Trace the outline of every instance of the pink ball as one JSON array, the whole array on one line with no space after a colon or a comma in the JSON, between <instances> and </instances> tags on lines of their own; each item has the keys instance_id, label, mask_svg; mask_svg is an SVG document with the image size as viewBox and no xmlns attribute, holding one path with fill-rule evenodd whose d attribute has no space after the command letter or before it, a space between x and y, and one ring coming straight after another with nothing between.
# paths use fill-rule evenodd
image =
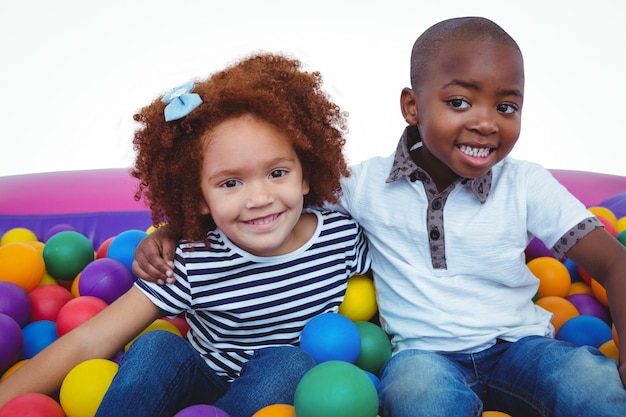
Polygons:
<instances>
[{"instance_id":1,"label":"pink ball","mask_svg":"<svg viewBox=\"0 0 626 417\"><path fill-rule=\"evenodd\" d=\"M91 296L82 296L71 300L62 307L58 314L56 322L56 329L59 337L60 337L77 327L97 314L108 306L108 304L100 298Z\"/></svg>"},{"instance_id":2,"label":"pink ball","mask_svg":"<svg viewBox=\"0 0 626 417\"><path fill-rule=\"evenodd\" d=\"M46 395L37 393L26 393L18 396L7 402L0 410L0 417L13 417L17 416L24 417L65 417L64 411L56 401Z\"/></svg>"},{"instance_id":3,"label":"pink ball","mask_svg":"<svg viewBox=\"0 0 626 417\"><path fill-rule=\"evenodd\" d=\"M25 290L16 284L9 282L0 282L0 313L5 314L11 317L22 327L28 323L31 315L31 302Z\"/></svg>"},{"instance_id":4,"label":"pink ball","mask_svg":"<svg viewBox=\"0 0 626 417\"><path fill-rule=\"evenodd\" d=\"M102 258L95 260L86 266L81 273L78 285L78 291L81 296L94 296L99 298L110 304L130 289L133 285L133 277L131 273L122 262L111 258Z\"/></svg>"},{"instance_id":5,"label":"pink ball","mask_svg":"<svg viewBox=\"0 0 626 417\"><path fill-rule=\"evenodd\" d=\"M59 312L63 306L73 298L72 293L62 286L50 284L52 285L44 285L36 287L27 294L29 298L32 306L31 321L43 320L56 321Z\"/></svg>"}]
</instances>

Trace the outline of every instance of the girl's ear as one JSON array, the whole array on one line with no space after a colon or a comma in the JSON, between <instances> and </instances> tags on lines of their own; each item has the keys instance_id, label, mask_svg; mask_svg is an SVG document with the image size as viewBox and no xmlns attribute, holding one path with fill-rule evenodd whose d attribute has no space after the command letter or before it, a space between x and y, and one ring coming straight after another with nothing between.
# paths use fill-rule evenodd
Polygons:
<instances>
[{"instance_id":1,"label":"girl's ear","mask_svg":"<svg viewBox=\"0 0 626 417\"><path fill-rule=\"evenodd\" d=\"M303 195L305 195L309 194L310 190L310 186L308 176L303 176L302 183L302 189Z\"/></svg>"},{"instance_id":2,"label":"girl's ear","mask_svg":"<svg viewBox=\"0 0 626 417\"><path fill-rule=\"evenodd\" d=\"M405 87L402 91L400 99L401 110L404 118L407 123L412 126L416 126L418 122L418 112L415 94L411 88Z\"/></svg>"},{"instance_id":3,"label":"girl's ear","mask_svg":"<svg viewBox=\"0 0 626 417\"><path fill-rule=\"evenodd\" d=\"M208 205L204 200L200 205L200 213L205 216L210 214L210 210Z\"/></svg>"}]
</instances>

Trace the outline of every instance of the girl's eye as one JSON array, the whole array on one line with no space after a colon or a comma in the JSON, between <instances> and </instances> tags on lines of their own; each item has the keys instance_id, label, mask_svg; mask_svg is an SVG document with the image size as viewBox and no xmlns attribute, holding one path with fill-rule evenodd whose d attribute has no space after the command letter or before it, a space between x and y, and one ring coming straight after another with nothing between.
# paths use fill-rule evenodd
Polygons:
<instances>
[{"instance_id":1,"label":"girl's eye","mask_svg":"<svg viewBox=\"0 0 626 417\"><path fill-rule=\"evenodd\" d=\"M452 99L448 101L448 104L454 108L459 109L464 109L468 107L469 107L469 103L462 99L458 98L456 99Z\"/></svg>"},{"instance_id":2,"label":"girl's eye","mask_svg":"<svg viewBox=\"0 0 626 417\"><path fill-rule=\"evenodd\" d=\"M497 108L498 112L506 114L511 114L515 113L518 109L517 110L517 106L510 104L503 104L505 103L498 105Z\"/></svg>"},{"instance_id":3,"label":"girl's eye","mask_svg":"<svg viewBox=\"0 0 626 417\"><path fill-rule=\"evenodd\" d=\"M278 169L273 171L269 174L270 178L277 178L285 176L287 172L285 171L287 170Z\"/></svg>"},{"instance_id":4,"label":"girl's eye","mask_svg":"<svg viewBox=\"0 0 626 417\"><path fill-rule=\"evenodd\" d=\"M229 188L236 187L238 184L239 186L239 181L235 180L228 180L224 182L221 186L225 188Z\"/></svg>"}]
</instances>

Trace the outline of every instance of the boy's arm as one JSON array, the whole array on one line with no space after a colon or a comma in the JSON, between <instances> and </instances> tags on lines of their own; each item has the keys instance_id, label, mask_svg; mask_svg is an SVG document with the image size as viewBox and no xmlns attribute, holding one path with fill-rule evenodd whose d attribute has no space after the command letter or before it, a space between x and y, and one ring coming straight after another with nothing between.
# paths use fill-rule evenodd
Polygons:
<instances>
[{"instance_id":1,"label":"boy's arm","mask_svg":"<svg viewBox=\"0 0 626 417\"><path fill-rule=\"evenodd\" d=\"M144 238L136 248L132 268L133 272L137 277L147 281L162 284L175 282L173 271L174 267L173 261L176 245L176 239L169 232L167 225L157 229Z\"/></svg>"},{"instance_id":2,"label":"boy's arm","mask_svg":"<svg viewBox=\"0 0 626 417\"><path fill-rule=\"evenodd\" d=\"M614 237L603 228L598 228L588 234L569 250L567 256L600 283L606 290L612 318L618 334L622 341L619 347L619 354L620 360L619 371L622 382L626 388L626 248Z\"/></svg>"},{"instance_id":3,"label":"boy's arm","mask_svg":"<svg viewBox=\"0 0 626 417\"><path fill-rule=\"evenodd\" d=\"M151 323L163 314L140 290L133 286L129 291L96 316L60 338L30 360L7 379L0 384L0 407L16 396L26 393L37 392L52 395L58 391L66 375L72 368L85 360L99 358L111 358Z\"/></svg>"}]
</instances>

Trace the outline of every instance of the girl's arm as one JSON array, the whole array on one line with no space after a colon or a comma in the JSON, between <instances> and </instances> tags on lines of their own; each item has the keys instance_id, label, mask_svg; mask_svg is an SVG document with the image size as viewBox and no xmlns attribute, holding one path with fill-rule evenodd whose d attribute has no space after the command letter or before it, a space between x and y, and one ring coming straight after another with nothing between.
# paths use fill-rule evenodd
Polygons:
<instances>
[{"instance_id":1,"label":"girl's arm","mask_svg":"<svg viewBox=\"0 0 626 417\"><path fill-rule=\"evenodd\" d=\"M611 315L619 337L623 341L619 347L620 366L619 371L622 382L626 388L626 248L614 237L603 228L598 228L588 234L569 250L567 256L595 279L606 289Z\"/></svg>"},{"instance_id":2,"label":"girl's arm","mask_svg":"<svg viewBox=\"0 0 626 417\"><path fill-rule=\"evenodd\" d=\"M57 392L65 376L74 366L88 359L103 358L112 358L130 341L156 319L162 316L162 312L137 288L133 286L130 290L96 316L60 338L30 360L7 379L0 384L0 407L13 397L24 393L37 392L51 395Z\"/></svg>"}]
</instances>

